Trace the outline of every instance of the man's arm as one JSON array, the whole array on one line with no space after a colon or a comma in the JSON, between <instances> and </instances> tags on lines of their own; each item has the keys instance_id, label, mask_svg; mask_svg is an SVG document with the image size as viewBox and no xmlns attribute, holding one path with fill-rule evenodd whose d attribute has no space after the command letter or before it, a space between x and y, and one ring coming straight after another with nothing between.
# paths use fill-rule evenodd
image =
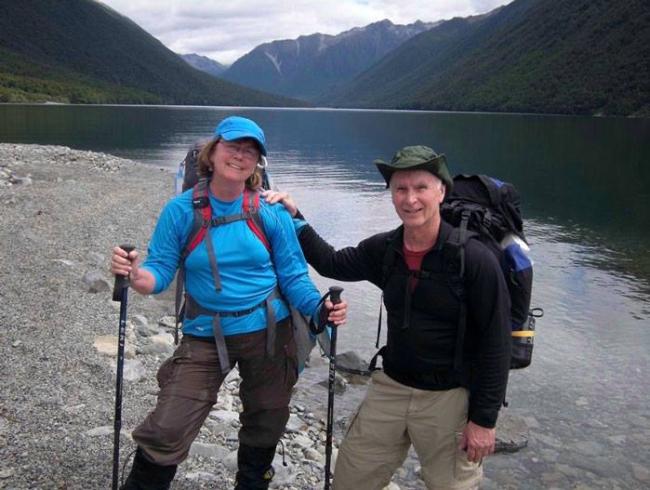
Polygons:
<instances>
[{"instance_id":1,"label":"man's arm","mask_svg":"<svg viewBox=\"0 0 650 490\"><path fill-rule=\"evenodd\" d=\"M293 218L294 226L301 247L307 261L322 276L344 281L356 281L367 280L379 286L380 285L383 242L381 235L376 235L361 242L355 247L347 247L337 251L318 234L307 222L299 211L295 202L289 194L285 192L266 191L262 193L268 203L282 203Z\"/></svg>"},{"instance_id":2,"label":"man's arm","mask_svg":"<svg viewBox=\"0 0 650 490\"><path fill-rule=\"evenodd\" d=\"M381 278L381 266L382 260L380 251L382 243L381 235L376 235L362 241L355 247L346 247L337 251L319 235L309 224L305 224L298 232L299 241L307 262L322 276L344 281L356 281L367 280L379 286Z\"/></svg>"},{"instance_id":3,"label":"man's arm","mask_svg":"<svg viewBox=\"0 0 650 490\"><path fill-rule=\"evenodd\" d=\"M511 336L510 321L510 301L507 286L497 260L488 249L475 241L467 244L469 255L467 275L468 314L472 327L467 330L466 335L477 337L468 339L477 349L476 364L473 368L473 381L470 394L469 422L464 432L463 443L467 449L469 461L477 461L494 451L495 429L498 413L505 397L510 363Z\"/></svg>"}]
</instances>

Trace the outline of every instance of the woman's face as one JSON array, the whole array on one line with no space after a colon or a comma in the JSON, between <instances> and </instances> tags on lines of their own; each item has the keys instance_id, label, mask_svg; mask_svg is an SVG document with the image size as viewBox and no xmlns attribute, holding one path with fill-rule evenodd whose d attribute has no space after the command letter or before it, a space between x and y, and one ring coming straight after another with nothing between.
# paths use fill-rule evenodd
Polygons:
<instances>
[{"instance_id":1,"label":"woman's face","mask_svg":"<svg viewBox=\"0 0 650 490\"><path fill-rule=\"evenodd\" d=\"M244 183L254 172L257 164L260 158L260 152L255 140L248 138L230 141L221 140L215 145L210 158L214 176L223 181L228 181L236 183Z\"/></svg>"}]
</instances>

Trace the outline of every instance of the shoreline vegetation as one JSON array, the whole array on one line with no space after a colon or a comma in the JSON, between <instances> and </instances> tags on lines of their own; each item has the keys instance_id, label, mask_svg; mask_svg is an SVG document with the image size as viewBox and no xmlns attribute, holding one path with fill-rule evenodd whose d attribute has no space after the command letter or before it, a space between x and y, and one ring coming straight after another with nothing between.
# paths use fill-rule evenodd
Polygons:
<instances>
[{"instance_id":1,"label":"shoreline vegetation","mask_svg":"<svg viewBox=\"0 0 650 490\"><path fill-rule=\"evenodd\" d=\"M0 201L3 211L0 229L5 257L0 273L0 366L5 375L0 403L0 488L24 489L31 488L105 489L110 485L112 463L116 341L120 305L111 300L113 280L107 268L111 246L128 241L143 251L162 206L172 194L172 174L166 170L101 153L74 150L59 146L0 144ZM173 292L157 296L129 295L127 347L122 412L121 463L135 447L129 434L155 404L157 366L173 351ZM298 490L322 487L323 477L328 365L324 359L314 354L309 367L303 371L291 404L291 419L276 456L273 488ZM236 467L236 436L239 425L238 377L235 371L224 384L217 403L196 440L189 458L180 466L174 489L232 488ZM365 390L366 377L347 375L337 377L334 444L341 442L344 428ZM499 427L500 450L508 453L527 445L527 429L520 416L504 416ZM411 454L388 488L392 490L422 490L418 462Z\"/></svg>"},{"instance_id":2,"label":"shoreline vegetation","mask_svg":"<svg viewBox=\"0 0 650 490\"><path fill-rule=\"evenodd\" d=\"M467 114L478 114L512 116L583 117L599 118L650 119L650 112L641 111L637 113L625 115L605 114L600 111L591 114L573 113L550 113L495 111L484 111L480 110L472 111L464 110L389 108L372 108L311 106L241 106L246 109L287 110L332 111L376 112L411 112L434 113ZM197 107L226 109L234 107L229 105L213 105L199 106L190 104L138 103L105 102L97 103L77 103L66 101L46 100L11 102L4 102L0 99L0 106L23 106L28 105L61 106L109 107L114 106L137 107L156 107L193 108Z\"/></svg>"}]
</instances>

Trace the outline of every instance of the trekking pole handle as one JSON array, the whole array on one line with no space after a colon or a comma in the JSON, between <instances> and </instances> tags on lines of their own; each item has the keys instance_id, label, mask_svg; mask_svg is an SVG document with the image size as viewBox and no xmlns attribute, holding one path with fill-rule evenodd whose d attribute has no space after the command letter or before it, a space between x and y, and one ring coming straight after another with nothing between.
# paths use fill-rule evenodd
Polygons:
<instances>
[{"instance_id":1,"label":"trekking pole handle","mask_svg":"<svg viewBox=\"0 0 650 490\"><path fill-rule=\"evenodd\" d=\"M329 295L330 299L333 304L337 304L341 302L341 293L343 292L343 288L342 288L338 286L333 286L329 287Z\"/></svg>"},{"instance_id":2,"label":"trekking pole handle","mask_svg":"<svg viewBox=\"0 0 650 490\"><path fill-rule=\"evenodd\" d=\"M121 275L116 275L115 280L113 292L113 301L119 302L122 298L122 292L128 285L128 277ZM129 244L123 244L119 246L128 254L136 248Z\"/></svg>"}]
</instances>

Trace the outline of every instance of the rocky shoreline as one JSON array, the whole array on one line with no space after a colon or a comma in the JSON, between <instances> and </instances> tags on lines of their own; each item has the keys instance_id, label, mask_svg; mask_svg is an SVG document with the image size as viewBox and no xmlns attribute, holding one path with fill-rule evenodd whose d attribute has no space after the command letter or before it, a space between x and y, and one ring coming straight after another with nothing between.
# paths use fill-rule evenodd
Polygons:
<instances>
[{"instance_id":1,"label":"rocky shoreline","mask_svg":"<svg viewBox=\"0 0 650 490\"><path fill-rule=\"evenodd\" d=\"M0 144L0 202L3 210L0 231L4 259L0 275L0 361L4 379L0 403L0 489L109 489L112 464L116 337L120 305L111 300L112 280L108 270L109 251L115 243L131 242L144 251L159 211L172 192L171 173L109 155L53 146ZM130 294L121 442L122 462L134 448L129 433L155 404L157 366L173 351L173 301L169 292L154 298ZM327 364L316 355L296 386L289 424L275 460L276 476L271 487L296 490L322 487L325 432ZM237 371L226 380L218 402L192 448L191 456L179 468L173 489L232 488L235 474L239 402ZM363 395L365 378L352 375L337 378L342 406L353 407ZM424 489L418 477L417 461L411 456L388 489ZM526 427L516 423L499 434L502 451L515 450L526 444ZM349 409L336 417L335 441L340 441Z\"/></svg>"}]
</instances>

